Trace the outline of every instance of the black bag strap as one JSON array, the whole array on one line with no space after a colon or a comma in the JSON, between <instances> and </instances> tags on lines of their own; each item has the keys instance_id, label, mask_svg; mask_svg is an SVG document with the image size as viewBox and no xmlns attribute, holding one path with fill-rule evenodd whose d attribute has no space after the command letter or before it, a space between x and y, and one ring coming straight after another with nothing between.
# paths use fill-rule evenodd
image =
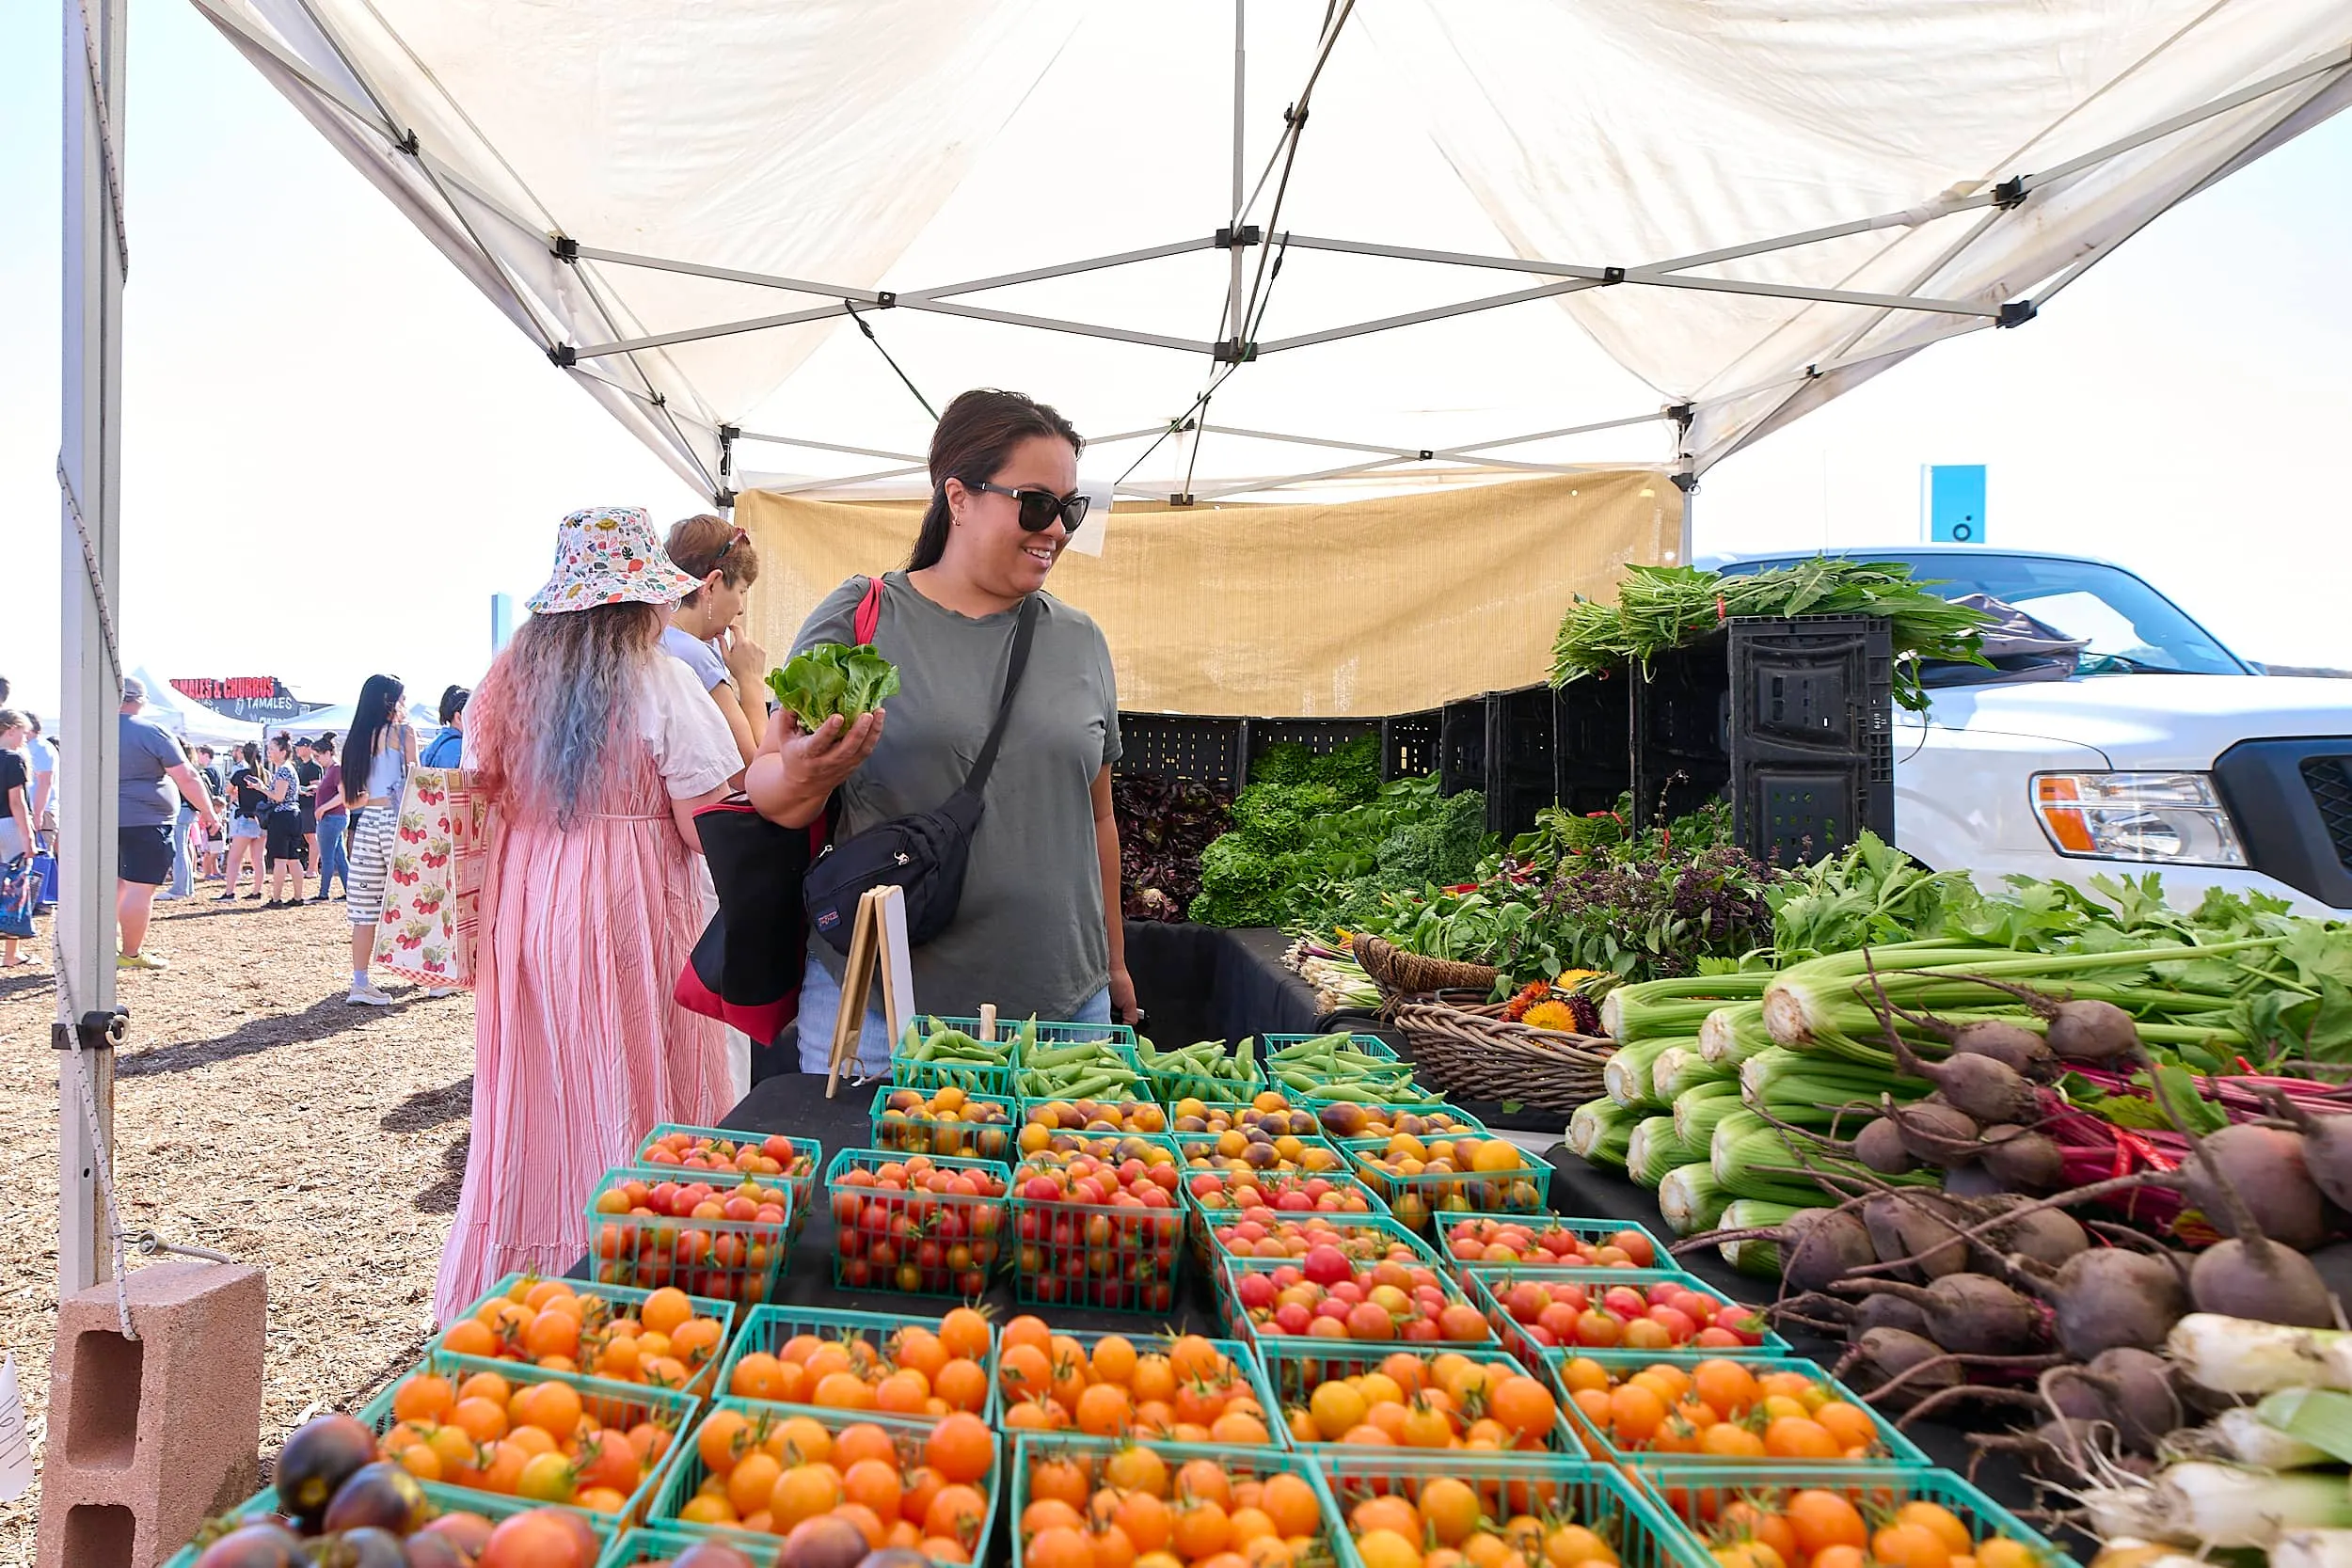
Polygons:
<instances>
[{"instance_id":1,"label":"black bag strap","mask_svg":"<svg viewBox=\"0 0 2352 1568\"><path fill-rule=\"evenodd\" d=\"M964 784L962 792L977 798L982 792L993 768L1025 668L1038 613L1038 602L1034 594L1025 601L1019 612L1013 635L1005 687L994 721Z\"/></svg>"}]
</instances>

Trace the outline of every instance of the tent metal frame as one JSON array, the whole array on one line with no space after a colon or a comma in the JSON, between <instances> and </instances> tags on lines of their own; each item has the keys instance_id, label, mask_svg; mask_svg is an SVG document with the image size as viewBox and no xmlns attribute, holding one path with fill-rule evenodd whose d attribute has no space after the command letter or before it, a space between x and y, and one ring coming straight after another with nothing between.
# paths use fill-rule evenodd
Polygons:
<instances>
[{"instance_id":1,"label":"tent metal frame","mask_svg":"<svg viewBox=\"0 0 2352 1568\"><path fill-rule=\"evenodd\" d=\"M1491 449L1671 418L1687 432L1690 414L1883 357L1829 356L1799 375L1659 410L1540 435L1423 449L1235 429L1193 420L1226 373L1265 356L1599 288L1663 288L1858 307L1871 312L1844 342L1850 350L1894 311L1952 319L1960 331L2022 325L2110 246L2075 263L2030 299L1950 299L1913 290L1886 293L1724 277L1698 269L1979 210L1986 215L1918 276L1924 283L2001 215L2103 164L2244 105L2352 67L2352 43L2340 45L2221 97L2052 166L1963 195L1947 194L1915 207L1645 263L1625 265L1470 253L1258 228L1249 221L1271 182L1278 205L1312 92L1354 6L1343 0L1327 20L1312 64L1253 186L1247 182L1247 0L1235 0L1230 220L1213 234L899 292L725 267L603 246L513 212L444 164L395 118L309 0L295 4L365 97L361 102L212 0L191 0L214 24L415 164L472 247L471 256L507 290L509 313L528 322L553 363L647 414L720 507L732 503L738 446L754 444L897 458L920 469L919 458L793 433L747 432L709 410L689 410L662 392L638 357L681 344L838 320L858 311L912 310L1199 356L1220 372L1185 416L1142 434L1245 436L1384 455L1391 463L1452 460L1502 475L1575 471L1581 465L1496 459ZM599 339L572 341L467 215L468 204L544 243L571 270L608 327L620 323L593 269L640 267L774 290L814 302L781 311L654 332L613 330ZM1527 287L1263 341L1251 341L1247 328L1267 293L1267 257L1288 247L1542 278ZM1021 285L1145 263L1212 248L1229 252L1222 340L1175 336L1131 325L1002 309L969 298ZM845 492L908 477L906 467L787 483L787 493ZM1275 490L1365 470L1360 465L1212 487L1217 496ZM1696 481L1696 461L1678 437L1672 460L1659 464L1688 490ZM598 373L595 367L617 359L628 368L622 378ZM1249 250L1260 252L1256 278L1248 279Z\"/></svg>"}]
</instances>

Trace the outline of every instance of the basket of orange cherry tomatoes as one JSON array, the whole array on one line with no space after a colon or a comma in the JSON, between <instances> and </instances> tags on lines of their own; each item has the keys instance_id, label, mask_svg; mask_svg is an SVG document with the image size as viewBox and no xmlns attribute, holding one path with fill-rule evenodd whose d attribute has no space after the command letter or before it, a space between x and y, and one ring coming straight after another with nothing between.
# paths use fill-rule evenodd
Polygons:
<instances>
[{"instance_id":1,"label":"basket of orange cherry tomatoes","mask_svg":"<svg viewBox=\"0 0 2352 1568\"><path fill-rule=\"evenodd\" d=\"M754 1309L736 1337L717 1381L718 1391L739 1399L819 1409L864 1410L910 1417L942 1417L958 1411L994 1418L994 1330L987 1315L970 1307L956 1308L937 1318L768 1305Z\"/></svg>"},{"instance_id":2,"label":"basket of orange cherry tomatoes","mask_svg":"<svg viewBox=\"0 0 2352 1568\"><path fill-rule=\"evenodd\" d=\"M446 1360L429 1359L405 1375L362 1411L358 1419L377 1433L378 1457L398 1464L421 1481L570 1509L607 1518L636 1518L647 1505L677 1433L701 1402L692 1395L660 1388L600 1384L516 1363L500 1370L467 1370Z\"/></svg>"},{"instance_id":3,"label":"basket of orange cherry tomatoes","mask_svg":"<svg viewBox=\"0 0 2352 1568\"><path fill-rule=\"evenodd\" d=\"M467 1371L507 1370L500 1363L521 1363L606 1383L635 1384L703 1394L712 1391L712 1374L731 1333L738 1307L731 1302L690 1295L672 1287L654 1291L514 1273L499 1281L428 1342L425 1352Z\"/></svg>"},{"instance_id":4,"label":"basket of orange cherry tomatoes","mask_svg":"<svg viewBox=\"0 0 2352 1568\"><path fill-rule=\"evenodd\" d=\"M1774 1465L1676 1464L1645 1465L1635 1477L1675 1528L1711 1559L1714 1568L2074 1568L2060 1550L1982 1493L1947 1470L1884 1465L1825 1465L1798 1475Z\"/></svg>"},{"instance_id":5,"label":"basket of orange cherry tomatoes","mask_svg":"<svg viewBox=\"0 0 2352 1568\"><path fill-rule=\"evenodd\" d=\"M1272 1414L1278 1407L1256 1357L1242 1343L1189 1334L1057 1333L1033 1315L1009 1320L1001 1330L996 1369L1007 1432L1071 1432L1092 1436L1132 1436L1259 1448L1284 1444Z\"/></svg>"},{"instance_id":6,"label":"basket of orange cherry tomatoes","mask_svg":"<svg viewBox=\"0 0 2352 1568\"><path fill-rule=\"evenodd\" d=\"M1633 1480L1609 1467L1549 1454L1456 1454L1348 1449L1320 1452L1317 1465L1339 1518L1340 1568L1714 1568Z\"/></svg>"},{"instance_id":7,"label":"basket of orange cherry tomatoes","mask_svg":"<svg viewBox=\"0 0 2352 1568\"><path fill-rule=\"evenodd\" d=\"M1267 1338L1258 1352L1295 1445L1500 1451L1581 1452L1551 1386L1497 1348L1446 1350L1424 1347L1403 1349Z\"/></svg>"},{"instance_id":8,"label":"basket of orange cherry tomatoes","mask_svg":"<svg viewBox=\"0 0 2352 1568\"><path fill-rule=\"evenodd\" d=\"M1111 1563L1184 1568L1306 1568L1333 1561L1336 1519L1314 1467L1301 1456L1272 1449L1240 1450L1221 1446L1023 1433L1013 1440L1011 1502L1012 1568L1108 1568Z\"/></svg>"},{"instance_id":9,"label":"basket of orange cherry tomatoes","mask_svg":"<svg viewBox=\"0 0 2352 1568\"><path fill-rule=\"evenodd\" d=\"M661 1122L640 1142L634 1163L640 1165L692 1171L732 1171L739 1175L781 1180L790 1191L789 1239L797 1239L814 1209L824 1148L818 1140Z\"/></svg>"},{"instance_id":10,"label":"basket of orange cherry tomatoes","mask_svg":"<svg viewBox=\"0 0 2352 1568\"><path fill-rule=\"evenodd\" d=\"M1571 1422L1591 1455L1614 1463L1711 1461L1809 1465L1884 1460L1914 1465L1929 1463L1908 1438L1810 1361L1762 1356L1717 1356L1694 1362L1655 1359L1638 1352L1575 1353L1549 1362Z\"/></svg>"},{"instance_id":11,"label":"basket of orange cherry tomatoes","mask_svg":"<svg viewBox=\"0 0 2352 1568\"><path fill-rule=\"evenodd\" d=\"M947 1568L975 1561L990 1537L999 1489L998 1444L987 1422L966 1412L933 1419L859 1412L798 1411L723 1397L716 1401L681 1447L652 1507L652 1524L739 1542L757 1562L787 1560L857 1562L868 1552L893 1548L914 1551Z\"/></svg>"}]
</instances>

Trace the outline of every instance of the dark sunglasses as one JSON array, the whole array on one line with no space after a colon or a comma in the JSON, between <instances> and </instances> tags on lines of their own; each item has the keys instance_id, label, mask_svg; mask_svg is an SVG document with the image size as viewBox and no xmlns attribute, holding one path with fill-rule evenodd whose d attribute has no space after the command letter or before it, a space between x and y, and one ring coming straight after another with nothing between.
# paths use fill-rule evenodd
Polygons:
<instances>
[{"instance_id":1,"label":"dark sunglasses","mask_svg":"<svg viewBox=\"0 0 2352 1568\"><path fill-rule=\"evenodd\" d=\"M1020 527L1027 533L1041 532L1057 516L1063 521L1066 534L1074 534L1083 524L1090 503L1090 496L1084 492L1074 492L1067 497L1057 497L1044 489L1010 488L986 482L967 483L968 489L1013 498L1018 503Z\"/></svg>"},{"instance_id":2,"label":"dark sunglasses","mask_svg":"<svg viewBox=\"0 0 2352 1568\"><path fill-rule=\"evenodd\" d=\"M748 540L748 531L737 525L733 531L732 536L713 559L711 570L717 570L735 547Z\"/></svg>"}]
</instances>

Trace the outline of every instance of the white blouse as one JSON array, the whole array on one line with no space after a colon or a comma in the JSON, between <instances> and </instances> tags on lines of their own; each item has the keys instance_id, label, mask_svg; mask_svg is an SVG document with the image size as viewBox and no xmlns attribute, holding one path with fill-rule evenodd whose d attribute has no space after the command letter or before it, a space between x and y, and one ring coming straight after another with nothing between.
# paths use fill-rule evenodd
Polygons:
<instances>
[{"instance_id":1,"label":"white blouse","mask_svg":"<svg viewBox=\"0 0 2352 1568\"><path fill-rule=\"evenodd\" d=\"M664 653L643 662L635 711L639 734L648 746L671 799L690 799L721 787L744 766L724 717L685 664ZM468 732L462 765L469 768L480 766L473 733Z\"/></svg>"}]
</instances>

